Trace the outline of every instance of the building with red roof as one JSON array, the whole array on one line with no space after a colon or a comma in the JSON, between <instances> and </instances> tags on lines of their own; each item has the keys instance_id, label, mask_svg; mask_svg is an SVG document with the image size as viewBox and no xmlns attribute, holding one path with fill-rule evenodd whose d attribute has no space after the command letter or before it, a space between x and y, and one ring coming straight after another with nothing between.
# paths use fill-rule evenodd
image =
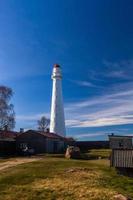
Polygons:
<instances>
[{"instance_id":1,"label":"building with red roof","mask_svg":"<svg viewBox=\"0 0 133 200\"><path fill-rule=\"evenodd\" d=\"M57 134L48 132L43 132L32 130L28 130L28 131L21 133L16 137L16 143L17 151L21 153L21 151L25 148L33 149L35 154L42 153L55 153L64 152L66 144L66 139L63 137Z\"/></svg>"},{"instance_id":2,"label":"building with red roof","mask_svg":"<svg viewBox=\"0 0 133 200\"><path fill-rule=\"evenodd\" d=\"M65 151L67 144L69 144L70 140L70 139L48 131L44 132L42 132L34 130L29 130L24 132L22 131L18 132L6 130L0 130L0 156L7 155L11 155L20 153L20 154L24 153L22 151L27 148L31 150L32 149L34 153L34 154L45 153L60 153Z\"/></svg>"},{"instance_id":3,"label":"building with red roof","mask_svg":"<svg viewBox=\"0 0 133 200\"><path fill-rule=\"evenodd\" d=\"M11 155L16 153L16 138L19 133L17 132L5 130L0 130L0 156L7 155Z\"/></svg>"}]
</instances>

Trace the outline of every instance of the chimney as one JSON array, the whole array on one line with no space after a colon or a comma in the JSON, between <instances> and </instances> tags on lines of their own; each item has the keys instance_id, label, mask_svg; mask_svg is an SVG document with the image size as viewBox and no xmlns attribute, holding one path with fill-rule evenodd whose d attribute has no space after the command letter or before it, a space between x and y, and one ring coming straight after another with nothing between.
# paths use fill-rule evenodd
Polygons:
<instances>
[{"instance_id":1,"label":"chimney","mask_svg":"<svg viewBox=\"0 0 133 200\"><path fill-rule=\"evenodd\" d=\"M5 125L4 127L4 131L8 131L8 125Z\"/></svg>"},{"instance_id":2,"label":"chimney","mask_svg":"<svg viewBox=\"0 0 133 200\"><path fill-rule=\"evenodd\" d=\"M24 128L20 128L20 133L23 133L24 132Z\"/></svg>"},{"instance_id":3,"label":"chimney","mask_svg":"<svg viewBox=\"0 0 133 200\"><path fill-rule=\"evenodd\" d=\"M50 132L48 127L46 130L46 133L49 133Z\"/></svg>"}]
</instances>

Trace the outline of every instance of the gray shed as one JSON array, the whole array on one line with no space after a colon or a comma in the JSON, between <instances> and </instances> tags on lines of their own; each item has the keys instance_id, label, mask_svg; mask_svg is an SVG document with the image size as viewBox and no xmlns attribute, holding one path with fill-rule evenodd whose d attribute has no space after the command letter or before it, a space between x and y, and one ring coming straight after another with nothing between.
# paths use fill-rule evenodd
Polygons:
<instances>
[{"instance_id":1,"label":"gray shed","mask_svg":"<svg viewBox=\"0 0 133 200\"><path fill-rule=\"evenodd\" d=\"M110 166L115 167L119 172L119 173L131 176L133 176L133 145L132 141L133 137L131 136L120 136L110 135L109 138L110 143L110 147L112 150L110 162Z\"/></svg>"},{"instance_id":2,"label":"gray shed","mask_svg":"<svg viewBox=\"0 0 133 200\"><path fill-rule=\"evenodd\" d=\"M132 136L125 136L113 135L109 135L109 140L110 148L113 149L132 149L133 147L133 142L132 138L133 138Z\"/></svg>"}]
</instances>

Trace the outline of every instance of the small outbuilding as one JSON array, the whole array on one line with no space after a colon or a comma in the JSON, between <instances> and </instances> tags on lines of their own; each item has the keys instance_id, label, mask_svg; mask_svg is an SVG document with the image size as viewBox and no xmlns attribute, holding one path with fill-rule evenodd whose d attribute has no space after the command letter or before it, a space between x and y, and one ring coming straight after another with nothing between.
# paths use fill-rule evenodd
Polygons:
<instances>
[{"instance_id":1,"label":"small outbuilding","mask_svg":"<svg viewBox=\"0 0 133 200\"><path fill-rule=\"evenodd\" d=\"M113 135L109 135L109 140L110 148L113 149L132 149L133 147L133 137L131 136L123 136L117 135L111 134Z\"/></svg>"},{"instance_id":2,"label":"small outbuilding","mask_svg":"<svg viewBox=\"0 0 133 200\"><path fill-rule=\"evenodd\" d=\"M111 166L116 168L119 172L119 173L129 175L129 176L133 176L133 141L133 137L131 136L125 136L109 135L110 147L112 150L111 156L110 163Z\"/></svg>"},{"instance_id":3,"label":"small outbuilding","mask_svg":"<svg viewBox=\"0 0 133 200\"><path fill-rule=\"evenodd\" d=\"M64 152L65 148L65 138L56 134L48 132L41 132L33 130L29 130L27 131L22 133L17 136L16 140L16 144L17 152L21 153L22 149L24 149L26 147L30 149L32 149L35 154L44 153L59 153Z\"/></svg>"}]
</instances>

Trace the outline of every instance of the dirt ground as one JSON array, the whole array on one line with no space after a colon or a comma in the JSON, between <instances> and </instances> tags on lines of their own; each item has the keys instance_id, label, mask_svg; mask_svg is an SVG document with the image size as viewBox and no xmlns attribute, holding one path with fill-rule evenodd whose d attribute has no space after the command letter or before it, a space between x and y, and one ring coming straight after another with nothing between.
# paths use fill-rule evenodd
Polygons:
<instances>
[{"instance_id":1,"label":"dirt ground","mask_svg":"<svg viewBox=\"0 0 133 200\"><path fill-rule=\"evenodd\" d=\"M26 163L37 161L41 159L41 157L26 157L28 158L24 157L26 158L15 158L10 160L10 159L6 161L0 163L0 171L1 171L8 168L16 166L21 164Z\"/></svg>"}]
</instances>

